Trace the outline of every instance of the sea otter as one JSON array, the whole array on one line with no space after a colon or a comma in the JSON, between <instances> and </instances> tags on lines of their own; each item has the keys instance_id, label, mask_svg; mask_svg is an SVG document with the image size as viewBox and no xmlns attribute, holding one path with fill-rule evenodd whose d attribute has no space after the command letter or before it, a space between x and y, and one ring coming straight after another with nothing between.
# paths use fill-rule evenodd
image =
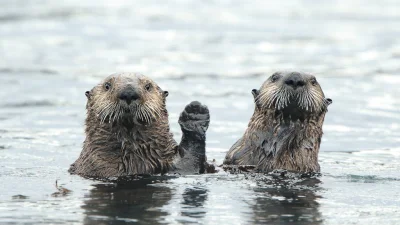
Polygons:
<instances>
[{"instance_id":1,"label":"sea otter","mask_svg":"<svg viewBox=\"0 0 400 225\"><path fill-rule=\"evenodd\" d=\"M276 72L264 82L259 90L253 89L252 93L254 97L255 105L255 109L244 135L232 146L226 155L224 162L227 165L254 165L257 170L261 172L268 172L278 169L282 169L295 172L320 172L320 167L318 161L318 154L323 133L322 128L328 105L333 101L330 99L326 99L322 90L314 75L296 72Z\"/></svg>"},{"instance_id":2,"label":"sea otter","mask_svg":"<svg viewBox=\"0 0 400 225\"><path fill-rule=\"evenodd\" d=\"M178 146L170 131L166 106L167 91L163 91L154 81L144 75L133 73L117 73L109 76L91 90L86 92L87 100L86 108L87 114L85 123L86 127L85 132L86 136L80 156L70 167L69 172L86 177L105 179L124 176L148 174L161 174L169 172L184 174L203 173L206 169L205 143L207 130L210 119L208 108L196 101L188 104L180 116L179 121L183 134L181 142Z\"/></svg>"}]
</instances>

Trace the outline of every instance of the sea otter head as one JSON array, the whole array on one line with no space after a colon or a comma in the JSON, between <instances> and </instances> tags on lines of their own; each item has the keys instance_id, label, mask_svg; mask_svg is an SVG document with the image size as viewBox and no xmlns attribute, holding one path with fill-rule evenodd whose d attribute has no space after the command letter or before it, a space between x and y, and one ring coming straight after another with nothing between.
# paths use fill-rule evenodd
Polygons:
<instances>
[{"instance_id":1,"label":"sea otter head","mask_svg":"<svg viewBox=\"0 0 400 225\"><path fill-rule=\"evenodd\" d=\"M322 127L327 109L332 100L326 99L322 90L315 77L309 74L294 72L279 72L274 74L265 81L259 90L254 89L252 92L255 99L256 107L247 129L243 137L233 145L227 154L225 159L224 164L244 165L255 165L258 171L266 172L270 172L277 169L281 169L296 172L319 172L318 156L321 140L323 134Z\"/></svg>"},{"instance_id":2,"label":"sea otter head","mask_svg":"<svg viewBox=\"0 0 400 225\"><path fill-rule=\"evenodd\" d=\"M165 100L168 95L168 91L163 91L155 82L141 74L131 73L117 73L109 76L91 90L85 93L88 99L87 107L88 113L94 113L95 115L101 123L108 123L121 122L124 124L138 123L139 124L149 124L156 120L163 115L167 114L165 104Z\"/></svg>"},{"instance_id":3,"label":"sea otter head","mask_svg":"<svg viewBox=\"0 0 400 225\"><path fill-rule=\"evenodd\" d=\"M314 75L296 72L276 72L265 81L259 90L254 89L252 91L258 110L273 110L283 116L283 118L293 120L302 120L307 119L309 115L315 115L323 113L327 111L327 106L333 101L330 99L326 99L322 90Z\"/></svg>"}]
</instances>

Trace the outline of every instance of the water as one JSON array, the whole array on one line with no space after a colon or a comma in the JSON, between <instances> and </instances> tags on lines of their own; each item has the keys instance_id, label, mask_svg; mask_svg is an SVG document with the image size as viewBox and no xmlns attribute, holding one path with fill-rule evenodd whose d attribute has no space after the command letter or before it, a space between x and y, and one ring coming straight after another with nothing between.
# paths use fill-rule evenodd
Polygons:
<instances>
[{"instance_id":1,"label":"water","mask_svg":"<svg viewBox=\"0 0 400 225\"><path fill-rule=\"evenodd\" d=\"M2 0L0 11L0 147L0 224L123 224L130 223L161 224L165 223L240 224L266 223L279 224L400 224L400 99L400 76L400 3L396 1L292 1L288 2L240 1L137 1L130 3L123 1L98 1ZM162 88L170 92L167 103L170 114L170 123L176 139L180 140L180 130L177 121L180 111L192 100L198 100L208 105L211 112L211 120L207 142L208 157L220 163L229 147L243 134L253 110L251 89L256 88L275 70L298 70L315 73L327 97L334 99L326 118L320 156L322 177L283 182L274 181L223 173L156 180L148 178L128 185L118 186L85 179L67 174L68 167L79 155L84 137L85 98L84 93L109 74L118 71L137 71L152 77ZM55 180L72 193L56 193Z\"/></svg>"}]
</instances>

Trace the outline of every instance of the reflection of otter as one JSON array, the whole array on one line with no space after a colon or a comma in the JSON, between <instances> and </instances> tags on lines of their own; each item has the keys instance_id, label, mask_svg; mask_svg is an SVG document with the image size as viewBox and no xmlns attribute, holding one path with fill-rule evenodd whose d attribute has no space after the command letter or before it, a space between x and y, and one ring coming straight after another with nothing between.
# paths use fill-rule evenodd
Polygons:
<instances>
[{"instance_id":1,"label":"reflection of otter","mask_svg":"<svg viewBox=\"0 0 400 225\"><path fill-rule=\"evenodd\" d=\"M320 198L315 193L318 188L317 184L319 180L315 178L310 178L298 183L293 186L288 185L285 181L281 181L280 187L276 187L276 182L273 186L262 184L254 190L258 197L253 201L249 203L251 206L254 216L250 219L251 223L259 224L274 223L278 224L288 222L294 222L297 224L317 225L322 224L322 216L319 210L319 204L316 199Z\"/></svg>"},{"instance_id":2,"label":"reflection of otter","mask_svg":"<svg viewBox=\"0 0 400 225\"><path fill-rule=\"evenodd\" d=\"M185 223L197 221L205 216L206 212L203 206L207 198L207 189L200 187L188 187L182 194L182 202L172 207L180 206L180 211L174 208L171 212L170 201L174 198L181 199L180 196L174 195L174 190L162 185L161 183L173 177L162 176L158 177L152 176L120 183L116 184L99 184L95 186L85 198L84 203L82 207L85 211L84 224L124 224L128 223L149 224L164 224L172 218L179 223ZM179 216L173 216L176 212L180 212Z\"/></svg>"},{"instance_id":3,"label":"reflection of otter","mask_svg":"<svg viewBox=\"0 0 400 225\"><path fill-rule=\"evenodd\" d=\"M193 102L186 107L179 119L183 134L180 146L175 142L169 128L168 119L168 114L165 103L168 92L164 91L152 80L142 75L129 73L123 73L110 75L101 83L93 88L90 92L86 92L87 101L86 137L81 155L70 168L69 172L84 176L100 178L105 178L139 174L151 174L164 173L175 169L181 173L204 173L205 155L205 135L209 122L209 113L207 107L197 102Z\"/></svg>"},{"instance_id":4,"label":"reflection of otter","mask_svg":"<svg viewBox=\"0 0 400 225\"><path fill-rule=\"evenodd\" d=\"M136 222L140 224L163 224L162 217L167 215L167 213L161 211L160 208L167 204L171 198L172 194L170 189L166 187L149 185L154 181L151 179L142 179L130 182L122 185L108 184L103 184L95 185L95 188L91 190L89 195L85 197L84 205L82 207L85 211L85 215L84 224L123 224Z\"/></svg>"},{"instance_id":5,"label":"reflection of otter","mask_svg":"<svg viewBox=\"0 0 400 225\"><path fill-rule=\"evenodd\" d=\"M203 206L207 199L207 189L200 187L194 187L190 188L186 188L183 194L182 193L183 199L181 213L182 215L190 218L199 219L204 217L206 213L206 211ZM184 222L186 221L181 221Z\"/></svg>"},{"instance_id":6,"label":"reflection of otter","mask_svg":"<svg viewBox=\"0 0 400 225\"><path fill-rule=\"evenodd\" d=\"M327 106L331 103L331 99L325 99L324 94L314 76L295 72L289 73L275 73L263 84L260 90L253 90L253 94L255 99L255 110L244 136L235 143L228 152L223 164L244 165L256 165L259 170L266 172L276 169L285 169L290 171L303 172L319 172L318 155L322 134L322 126L327 109Z\"/></svg>"}]
</instances>

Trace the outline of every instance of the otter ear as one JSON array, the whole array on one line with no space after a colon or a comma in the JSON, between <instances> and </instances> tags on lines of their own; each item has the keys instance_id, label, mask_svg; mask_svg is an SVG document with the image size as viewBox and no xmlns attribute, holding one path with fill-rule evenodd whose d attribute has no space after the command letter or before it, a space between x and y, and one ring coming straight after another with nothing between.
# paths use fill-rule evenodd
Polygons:
<instances>
[{"instance_id":1,"label":"otter ear","mask_svg":"<svg viewBox=\"0 0 400 225\"><path fill-rule=\"evenodd\" d=\"M327 105L329 105L333 103L332 99L328 98L326 98Z\"/></svg>"},{"instance_id":2,"label":"otter ear","mask_svg":"<svg viewBox=\"0 0 400 225\"><path fill-rule=\"evenodd\" d=\"M164 98L165 96L166 98L169 94L169 92L167 91L163 91Z\"/></svg>"},{"instance_id":3,"label":"otter ear","mask_svg":"<svg viewBox=\"0 0 400 225\"><path fill-rule=\"evenodd\" d=\"M252 94L254 98L255 100L259 94L259 90L255 89L252 90Z\"/></svg>"},{"instance_id":4,"label":"otter ear","mask_svg":"<svg viewBox=\"0 0 400 225\"><path fill-rule=\"evenodd\" d=\"M87 91L86 90L85 95L87 98L88 99L90 99L90 95L91 97L90 92L91 91Z\"/></svg>"}]
</instances>

